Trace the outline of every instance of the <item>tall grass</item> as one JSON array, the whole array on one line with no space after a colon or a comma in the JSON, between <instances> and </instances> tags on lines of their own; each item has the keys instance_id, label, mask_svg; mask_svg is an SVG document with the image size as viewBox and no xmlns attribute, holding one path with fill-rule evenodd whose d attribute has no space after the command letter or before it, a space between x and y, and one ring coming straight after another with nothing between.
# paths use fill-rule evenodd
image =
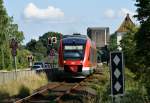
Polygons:
<instances>
[{"instance_id":1,"label":"tall grass","mask_svg":"<svg viewBox=\"0 0 150 103\"><path fill-rule=\"evenodd\" d=\"M18 80L13 81L6 84L0 85L0 100L6 99L12 97L12 96L16 96L21 97L21 98L26 96L32 93L33 91L34 90L42 86L43 85L47 84L48 82L47 78L45 74L42 73L38 75L37 74L33 74L33 75L29 77L25 77Z\"/></svg>"},{"instance_id":2,"label":"tall grass","mask_svg":"<svg viewBox=\"0 0 150 103\"><path fill-rule=\"evenodd\" d=\"M125 69L125 95L122 97L120 97L120 103L143 103L145 102L144 98L147 94L145 89L144 86L141 86L143 85L139 83L141 82L136 79L136 75L130 71L126 68ZM92 87L93 88L97 91L98 94L96 99L95 102L96 103L111 103L112 101L112 99L110 95L111 94L110 89L110 79L109 66L108 68L105 64L103 67L103 74L101 79L97 79L100 81L98 82L93 84Z\"/></svg>"}]
</instances>

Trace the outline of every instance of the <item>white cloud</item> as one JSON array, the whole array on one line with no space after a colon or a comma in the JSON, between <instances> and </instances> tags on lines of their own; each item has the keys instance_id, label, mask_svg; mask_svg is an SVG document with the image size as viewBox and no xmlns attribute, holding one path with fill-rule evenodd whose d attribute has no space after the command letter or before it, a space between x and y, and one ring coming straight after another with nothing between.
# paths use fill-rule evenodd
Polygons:
<instances>
[{"instance_id":1,"label":"white cloud","mask_svg":"<svg viewBox=\"0 0 150 103\"><path fill-rule=\"evenodd\" d=\"M107 9L104 13L104 16L107 18L111 19L115 17L115 11L111 9Z\"/></svg>"},{"instance_id":2,"label":"white cloud","mask_svg":"<svg viewBox=\"0 0 150 103\"><path fill-rule=\"evenodd\" d=\"M60 19L64 17L64 12L62 12L62 10L58 8L56 8L52 6L48 6L48 8L44 9L42 9L38 8L35 4L31 3L29 3L24 10L24 17L27 19L33 19L31 20L38 19L47 20L56 19Z\"/></svg>"},{"instance_id":3,"label":"white cloud","mask_svg":"<svg viewBox=\"0 0 150 103\"><path fill-rule=\"evenodd\" d=\"M104 16L108 19L115 19L119 17L124 17L128 14L126 13L130 14L130 17L132 17L135 13L132 11L126 8L121 8L121 9L117 11L118 10L108 9L104 12Z\"/></svg>"},{"instance_id":4,"label":"white cloud","mask_svg":"<svg viewBox=\"0 0 150 103\"><path fill-rule=\"evenodd\" d=\"M131 11L130 10L125 8L121 8L119 12L118 10L118 16L123 16L123 17L127 15L127 13L130 14L131 18L135 13Z\"/></svg>"}]
</instances>

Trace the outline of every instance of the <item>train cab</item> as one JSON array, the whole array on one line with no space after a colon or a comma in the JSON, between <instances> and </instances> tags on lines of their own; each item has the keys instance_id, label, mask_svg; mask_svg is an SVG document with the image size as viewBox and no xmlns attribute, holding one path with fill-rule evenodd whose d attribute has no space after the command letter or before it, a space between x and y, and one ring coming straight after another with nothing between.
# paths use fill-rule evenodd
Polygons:
<instances>
[{"instance_id":1,"label":"train cab","mask_svg":"<svg viewBox=\"0 0 150 103\"><path fill-rule=\"evenodd\" d=\"M96 54L97 52L95 44L86 36L84 35L74 35L76 36L71 36L65 37L61 40L59 50L59 61L60 70L67 74L74 76L86 76L92 73L94 72L92 71L96 68L97 64L97 58Z\"/></svg>"}]
</instances>

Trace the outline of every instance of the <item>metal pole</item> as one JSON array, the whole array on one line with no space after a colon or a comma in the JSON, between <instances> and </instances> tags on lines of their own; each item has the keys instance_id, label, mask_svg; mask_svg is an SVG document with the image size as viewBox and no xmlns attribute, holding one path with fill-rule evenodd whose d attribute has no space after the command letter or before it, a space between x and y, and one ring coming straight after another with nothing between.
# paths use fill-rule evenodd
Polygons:
<instances>
[{"instance_id":1,"label":"metal pole","mask_svg":"<svg viewBox=\"0 0 150 103\"><path fill-rule=\"evenodd\" d=\"M112 103L115 103L115 98L116 97L112 96Z\"/></svg>"},{"instance_id":2,"label":"metal pole","mask_svg":"<svg viewBox=\"0 0 150 103\"><path fill-rule=\"evenodd\" d=\"M119 96L112 96L112 103L121 103L121 97Z\"/></svg>"},{"instance_id":3,"label":"metal pole","mask_svg":"<svg viewBox=\"0 0 150 103\"><path fill-rule=\"evenodd\" d=\"M14 57L14 65L15 71L16 81L17 79L17 67L16 60L16 56L12 56Z\"/></svg>"}]
</instances>

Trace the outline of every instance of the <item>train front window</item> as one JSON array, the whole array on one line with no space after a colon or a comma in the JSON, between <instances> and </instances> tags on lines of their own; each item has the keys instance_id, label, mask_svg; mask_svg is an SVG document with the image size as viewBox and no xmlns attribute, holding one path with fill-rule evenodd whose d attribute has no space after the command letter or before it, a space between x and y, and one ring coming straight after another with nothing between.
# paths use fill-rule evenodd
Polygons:
<instances>
[{"instance_id":1,"label":"train front window","mask_svg":"<svg viewBox=\"0 0 150 103\"><path fill-rule=\"evenodd\" d=\"M72 59L70 60L75 60L80 59L78 60L83 60L84 54L84 49L83 45L77 45L73 46L69 45L65 45L67 46L64 46L64 60L70 59L68 60Z\"/></svg>"}]
</instances>

